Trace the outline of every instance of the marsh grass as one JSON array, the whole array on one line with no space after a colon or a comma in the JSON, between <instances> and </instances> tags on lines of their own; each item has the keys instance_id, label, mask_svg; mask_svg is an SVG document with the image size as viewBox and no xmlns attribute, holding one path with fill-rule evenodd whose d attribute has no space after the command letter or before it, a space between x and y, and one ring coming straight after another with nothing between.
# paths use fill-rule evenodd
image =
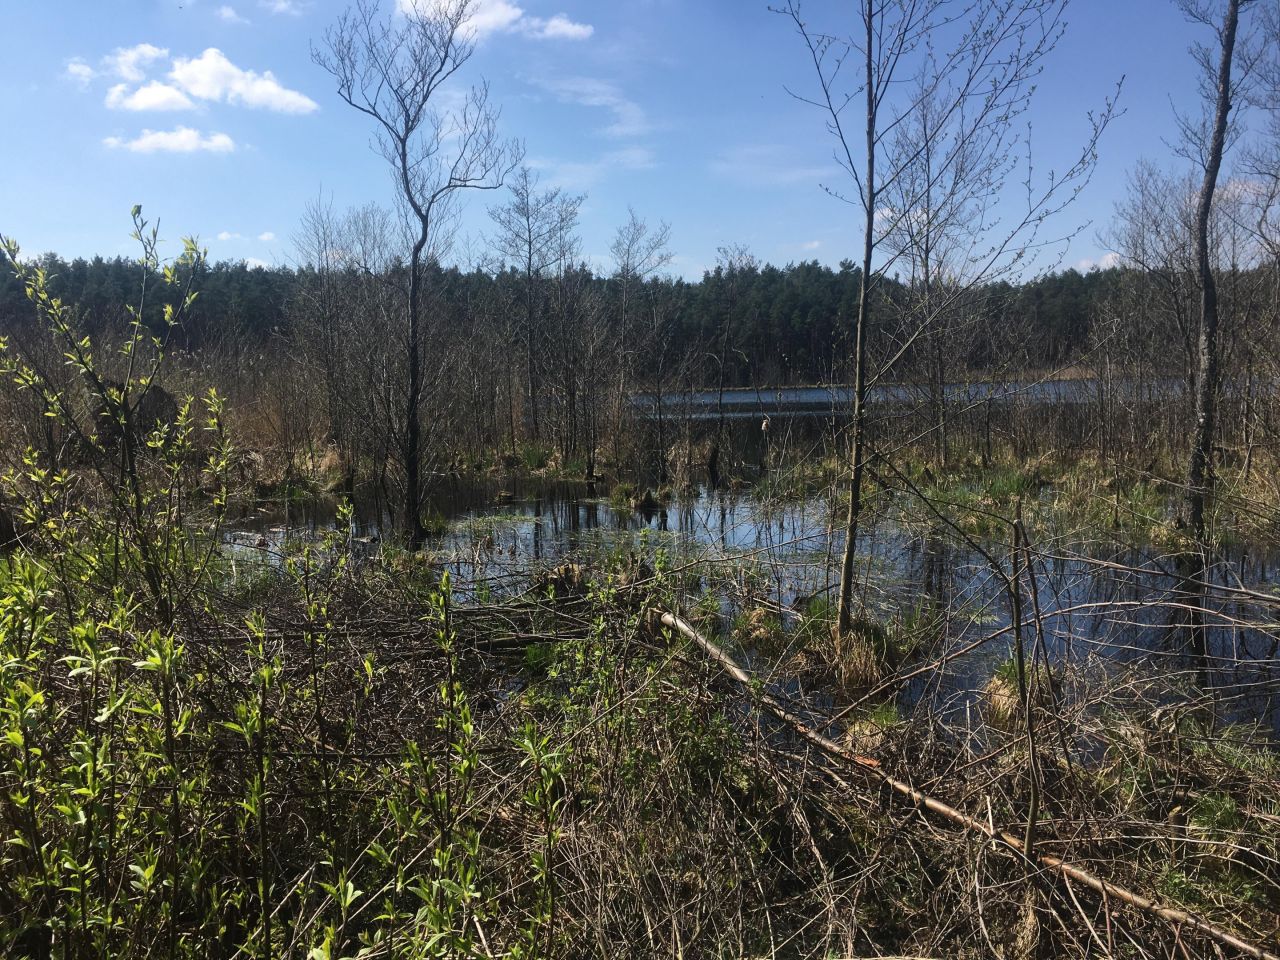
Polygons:
<instances>
[{"instance_id":1,"label":"marsh grass","mask_svg":"<svg viewBox=\"0 0 1280 960\"><path fill-rule=\"evenodd\" d=\"M672 558L673 536L648 531L585 542L573 575L535 583L524 569L506 594L492 583L455 585L431 555L389 545L357 563L346 516L319 540L287 539L269 569L232 572L220 538L235 456L214 394L143 436L119 461L88 441L97 469L69 473L31 451L3 480L6 503L22 504L23 544L0 561L0 954L24 960L231 958L412 958L984 956L1021 935L1043 956L1092 956L1101 931L1135 955L1210 955L1202 935L1028 873L1025 860L896 797L863 766L839 761L760 708L766 694L808 722L850 737L866 763L960 807L976 821L1018 828L1029 818L1028 786L1041 771L1041 841L1108 879L1203 912L1264 944L1280 926L1276 748L1261 727L1224 726L1185 676L1159 661L1083 677L1043 719L1039 740L921 702L899 710L897 671L946 638L944 612L928 601L865 610L850 638L831 635L831 606L816 596L793 622L758 605L773 583L764 563ZM1042 471L968 464L943 477L917 477L955 510L996 518L1043 483ZM737 609L727 633L769 649L746 684L733 683L700 647L655 626L654 610L692 607L710 623ZM34 274L33 299L90 384L96 360ZM109 398L119 406L157 371L164 350L137 325L131 348L155 361ZM807 655L815 682L795 690L783 669ZM52 389L33 368L5 362L26 390ZM881 509L896 488L884 482L869 501ZM863 703L872 678L889 685ZM184 269L201 259L189 244Z\"/></svg>"}]
</instances>

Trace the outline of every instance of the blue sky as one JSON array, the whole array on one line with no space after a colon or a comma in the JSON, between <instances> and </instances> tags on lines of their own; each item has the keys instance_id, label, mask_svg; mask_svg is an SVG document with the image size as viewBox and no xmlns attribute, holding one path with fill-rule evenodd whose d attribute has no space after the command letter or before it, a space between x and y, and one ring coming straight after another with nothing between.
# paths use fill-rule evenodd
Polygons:
<instances>
[{"instance_id":1,"label":"blue sky","mask_svg":"<svg viewBox=\"0 0 1280 960\"><path fill-rule=\"evenodd\" d=\"M324 0L0 0L0 52L7 82L0 109L5 146L0 188L0 232L16 237L29 254L50 249L67 256L130 253L128 210L140 202L168 237L197 234L213 258L288 263L303 206L323 193L339 208L392 198L385 163L370 150L370 124L340 101L308 50L346 4ZM528 161L548 183L588 194L580 216L584 253L602 264L629 204L648 220L670 222L675 272L694 277L714 262L719 245L746 244L759 259L780 264L814 258L831 264L856 256L854 213L818 188L834 176L821 116L787 96L785 86L808 90L810 69L788 22L754 0L480 0L481 40L462 80L488 79L506 132L524 140ZM1086 111L1097 108L1124 74L1123 115L1107 132L1095 181L1059 226L1094 222L1073 243L1063 263L1088 266L1106 253L1096 238L1123 189L1125 173L1142 156L1164 160L1175 131L1171 102L1191 104L1196 84L1186 46L1196 35L1170 0L1073 0L1068 9L1069 30L1048 64L1030 117L1038 167L1064 166L1087 132ZM482 251L492 193L470 198L456 252L463 260ZM841 16L837 0L808 0L814 20Z\"/></svg>"}]
</instances>

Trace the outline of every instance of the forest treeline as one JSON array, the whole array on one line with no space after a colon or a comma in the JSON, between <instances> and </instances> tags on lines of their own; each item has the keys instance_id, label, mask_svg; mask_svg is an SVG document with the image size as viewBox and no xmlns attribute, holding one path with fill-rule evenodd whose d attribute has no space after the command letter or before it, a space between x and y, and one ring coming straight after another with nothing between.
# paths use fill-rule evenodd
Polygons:
<instances>
[{"instance_id":1,"label":"forest treeline","mask_svg":"<svg viewBox=\"0 0 1280 960\"><path fill-rule=\"evenodd\" d=\"M605 462L615 473L642 470L666 477L673 458L703 462L709 454L671 450L677 432L660 424L656 438L638 430L629 396L645 392L674 410L688 390L852 381L850 336L859 298L860 269L847 261L835 269L813 261L779 267L760 263L743 248L723 248L718 264L697 282L666 276L666 225L652 228L633 214L616 241L614 269L597 272L577 258L572 239L525 249L524 264L471 269L425 264L422 305L426 469L484 463L503 455L594 477ZM261 451L292 476L332 447L347 474L396 486L403 435L406 269L388 241L387 214L370 208L342 215L314 206L304 219L299 245L305 264L295 268L202 261L192 283L198 295L179 326L166 327L160 298L141 302L143 323L167 341L167 386L176 397L216 387L236 413L244 447ZM1163 433L1137 412L1151 441L1174 442L1194 378L1196 285L1190 261L1174 248L1163 264L1140 265L1137 251L1112 268L1048 273L1019 284L1002 280L955 291L943 316L921 315L918 281L896 275L877 277L867 333L871 367L884 380L918 384L935 451L945 461L950 427L941 385L968 379L1076 374L1112 373L1162 384ZM143 278L139 261L121 257L66 260L48 253L33 262L46 272L50 292L71 306L77 329L106 345L125 335ZM1267 260L1223 261L1224 357L1254 385L1273 369L1274 271ZM22 286L8 275L0 288L0 325L26 353L52 357ZM33 426L10 453L29 445L57 458L64 440ZM1124 430L1120 410L1107 406L1108 430ZM1246 443L1264 427L1252 413ZM16 420L39 425L39 415Z\"/></svg>"},{"instance_id":2,"label":"forest treeline","mask_svg":"<svg viewBox=\"0 0 1280 960\"><path fill-rule=\"evenodd\" d=\"M343 101L378 119L381 150L397 175L398 204L337 210L322 198L304 210L292 242L295 267L264 269L194 257L181 324L170 323L175 305L140 294L164 278L128 260L35 260L50 295L69 305L68 323L97 345L105 377L129 385L129 367L117 350L135 318L156 337L146 348L169 358L158 385L176 398L217 390L232 411L241 445L294 475L340 472L346 485L375 480L419 544L428 478L445 470L523 465L580 477L653 475L658 484L720 483L727 436L722 403L711 436L668 422L695 390L830 382L852 386L847 439L831 435L830 451L852 463L851 486L857 491L872 447L889 431L946 465L953 448L1028 426L1025 416L994 424L988 403L980 427L947 388L958 381L1086 374L1098 385L1095 409L1066 435L1147 464L1181 462L1193 424L1196 456L1187 481L1202 502L1214 447L1252 449L1276 434L1268 397L1277 378L1280 201L1269 133L1252 145L1231 182L1218 186L1229 101L1214 105L1213 163L1200 176L1143 160L1135 165L1102 238L1117 266L1087 272L1050 270L1082 229L1052 225L1090 181L1115 100L1096 112L1080 152L999 218L995 199L1016 174L1009 153L1020 142L1011 121L1027 108L1039 62L1057 42L1057 22L1018 6L1002 11L1003 33L975 26L965 56L936 75L924 67L922 94L903 106L910 123L884 142L883 192L875 189L876 147L860 174L863 250L834 269L814 261L771 267L738 244L719 248L716 264L695 282L671 277L670 228L630 212L601 263L588 263L580 242L582 195L540 185L518 142L504 137L484 86L472 89L455 158L419 169L410 145L445 138L428 109L436 76L448 76L470 53L436 43L462 22L452 7L392 52L375 10L366 4L338 20L314 55ZM77 399L83 432L98 419L91 396L109 383L77 384L16 280L0 289L0 327L56 394ZM29 447L65 463L67 440L50 432L47 396L18 392L7 403L10 461ZM449 265L463 194L485 190L490 223L477 267ZM868 416L871 382L912 384L916 416ZM975 83L998 91L975 116L951 108ZM849 572L860 496L853 492L845 568ZM871 98L868 130L882 121ZM1232 47L1223 37L1227 82Z\"/></svg>"},{"instance_id":3,"label":"forest treeline","mask_svg":"<svg viewBox=\"0 0 1280 960\"><path fill-rule=\"evenodd\" d=\"M815 260L778 266L752 263L741 267L718 265L694 282L667 276L643 278L633 297L664 312L662 335L669 353L702 365L694 379L703 387L717 384L715 350L727 322L733 339L726 361L725 386L740 387L828 382L839 378L847 358L849 320L856 308L859 268L847 260L834 269ZM972 326L958 355L958 372L992 373L1006 340L1003 330L1015 327L1028 364L1037 369L1072 363L1086 350L1094 306L1120 285L1124 269L1055 272L1022 284L994 283L975 298L981 322ZM227 346L235 337L244 349L305 330L312 292L325 278L315 265L263 267L226 259L207 265L199 279L199 298L178 337L178 346L190 352ZM65 258L49 252L36 259L49 274L51 291L80 310L86 333L120 330L140 282L138 262L126 257ZM429 286L438 293L431 307L443 324L469 335L506 322L502 314L523 303L525 279L517 267L466 270L432 264ZM587 287L592 308L619 316L620 278L579 266L575 281ZM19 285L8 274L0 279L0 326L13 330L32 314L32 307ZM887 306L907 302L909 283L887 278L881 294ZM554 334L553 302L546 297L538 308L542 336ZM896 310L885 310L880 317L883 339L892 339ZM145 314L155 330L161 327L161 304L152 303ZM403 284L403 269L394 269L387 280ZM358 271L351 269L346 281L355 286ZM634 339L633 348L653 347Z\"/></svg>"}]
</instances>

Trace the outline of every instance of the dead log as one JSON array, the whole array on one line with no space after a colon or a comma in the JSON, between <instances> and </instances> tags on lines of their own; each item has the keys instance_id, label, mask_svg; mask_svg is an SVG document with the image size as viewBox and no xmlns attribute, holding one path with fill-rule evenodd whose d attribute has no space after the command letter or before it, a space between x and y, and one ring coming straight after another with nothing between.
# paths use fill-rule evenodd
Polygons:
<instances>
[{"instance_id":1,"label":"dead log","mask_svg":"<svg viewBox=\"0 0 1280 960\"><path fill-rule=\"evenodd\" d=\"M758 698L761 705L828 756L845 761L912 802L916 806L971 831L984 835L1022 858L1027 859L1022 840L1010 832L997 829L885 773L874 759L855 754L814 729L774 697L764 694ZM1161 906L1142 895L1108 882L1079 867L1051 854L1034 852L1031 861L1068 880L1081 883L1108 899L1114 899L1147 914L1158 917L1182 929L1192 929L1255 960L1280 960L1280 955L1246 941L1198 916L1177 908ZM655 620L691 640L722 667L729 676L750 691L753 679L734 659L681 618L668 612L655 610L651 613Z\"/></svg>"}]
</instances>

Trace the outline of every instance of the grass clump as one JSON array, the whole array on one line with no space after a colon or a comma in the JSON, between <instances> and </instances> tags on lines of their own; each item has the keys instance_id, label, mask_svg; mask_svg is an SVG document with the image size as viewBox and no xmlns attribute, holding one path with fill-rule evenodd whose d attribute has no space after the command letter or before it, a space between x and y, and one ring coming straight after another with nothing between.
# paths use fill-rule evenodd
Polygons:
<instances>
[{"instance_id":1,"label":"grass clump","mask_svg":"<svg viewBox=\"0 0 1280 960\"><path fill-rule=\"evenodd\" d=\"M552 454L551 449L545 445L534 443L527 443L520 446L519 453L520 461L527 470L534 472L545 470L551 460Z\"/></svg>"},{"instance_id":2,"label":"grass clump","mask_svg":"<svg viewBox=\"0 0 1280 960\"><path fill-rule=\"evenodd\" d=\"M628 481L620 481L611 488L609 499L610 506L617 512L631 512L633 503L637 495L637 489L635 484Z\"/></svg>"},{"instance_id":3,"label":"grass clump","mask_svg":"<svg viewBox=\"0 0 1280 960\"><path fill-rule=\"evenodd\" d=\"M786 641L781 618L775 611L760 607L755 607L740 611L733 621L732 632L734 639L742 649L765 653L776 652Z\"/></svg>"}]
</instances>

